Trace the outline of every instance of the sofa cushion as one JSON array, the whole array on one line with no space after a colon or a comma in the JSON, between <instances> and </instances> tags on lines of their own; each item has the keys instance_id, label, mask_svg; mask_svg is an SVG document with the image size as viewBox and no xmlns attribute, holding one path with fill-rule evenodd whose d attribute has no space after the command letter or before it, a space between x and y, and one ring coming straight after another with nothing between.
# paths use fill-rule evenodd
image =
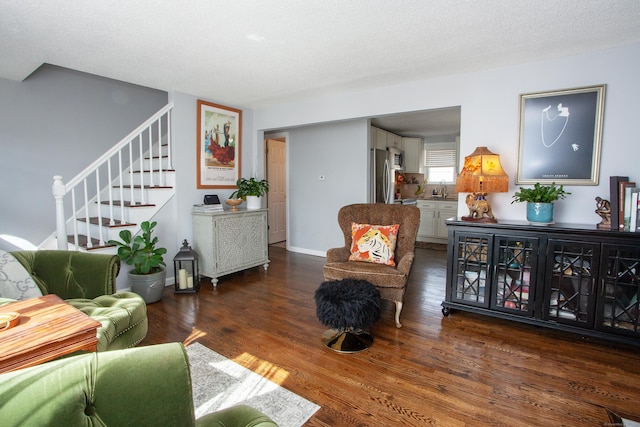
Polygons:
<instances>
[{"instance_id":1,"label":"sofa cushion","mask_svg":"<svg viewBox=\"0 0 640 427\"><path fill-rule=\"evenodd\" d=\"M395 266L394 256L399 226L399 224L387 225L382 225L360 224L352 222L352 240L350 261L361 261Z\"/></svg>"},{"instance_id":2,"label":"sofa cushion","mask_svg":"<svg viewBox=\"0 0 640 427\"><path fill-rule=\"evenodd\" d=\"M7 252L0 250L0 297L17 300L21 300L43 296L41 291L34 280L23 266L14 256Z\"/></svg>"},{"instance_id":3,"label":"sofa cushion","mask_svg":"<svg viewBox=\"0 0 640 427\"><path fill-rule=\"evenodd\" d=\"M146 304L140 296L131 292L121 292L111 295L105 295L90 299L69 299L65 301L103 325L97 330L98 340L97 350L101 351L127 348L136 346L146 335L148 327L146 311Z\"/></svg>"}]
</instances>

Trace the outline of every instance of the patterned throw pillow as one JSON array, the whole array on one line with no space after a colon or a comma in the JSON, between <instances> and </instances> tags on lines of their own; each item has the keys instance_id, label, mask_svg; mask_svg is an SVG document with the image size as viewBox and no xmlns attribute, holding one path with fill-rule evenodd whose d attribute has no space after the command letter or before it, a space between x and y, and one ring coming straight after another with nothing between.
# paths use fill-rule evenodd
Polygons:
<instances>
[{"instance_id":1,"label":"patterned throw pillow","mask_svg":"<svg viewBox=\"0 0 640 427\"><path fill-rule=\"evenodd\" d=\"M350 261L360 261L390 265L395 267L394 255L397 239L399 224L389 225L376 225L352 223L352 240Z\"/></svg>"},{"instance_id":2,"label":"patterned throw pillow","mask_svg":"<svg viewBox=\"0 0 640 427\"><path fill-rule=\"evenodd\" d=\"M7 252L0 250L0 297L21 300L43 296L37 285L26 270L14 256Z\"/></svg>"}]
</instances>

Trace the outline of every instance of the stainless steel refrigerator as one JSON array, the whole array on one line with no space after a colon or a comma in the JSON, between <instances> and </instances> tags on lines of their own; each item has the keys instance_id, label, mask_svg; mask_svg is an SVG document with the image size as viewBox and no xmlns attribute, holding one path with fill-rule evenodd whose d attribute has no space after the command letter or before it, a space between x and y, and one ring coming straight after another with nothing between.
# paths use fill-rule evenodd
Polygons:
<instances>
[{"instance_id":1,"label":"stainless steel refrigerator","mask_svg":"<svg viewBox=\"0 0 640 427\"><path fill-rule=\"evenodd\" d=\"M394 203L395 195L395 174L397 170L402 170L402 151L392 148L385 149L387 150L377 149L372 149L372 173L373 177L372 199L374 203Z\"/></svg>"}]
</instances>

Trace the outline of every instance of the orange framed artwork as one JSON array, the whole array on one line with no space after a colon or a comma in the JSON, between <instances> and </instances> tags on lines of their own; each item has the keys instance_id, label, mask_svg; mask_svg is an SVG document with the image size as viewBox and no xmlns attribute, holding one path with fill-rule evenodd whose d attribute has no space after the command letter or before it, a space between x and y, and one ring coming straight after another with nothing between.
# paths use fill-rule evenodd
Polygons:
<instances>
[{"instance_id":1,"label":"orange framed artwork","mask_svg":"<svg viewBox=\"0 0 640 427\"><path fill-rule=\"evenodd\" d=\"M197 105L197 188L201 189L218 188L236 188L236 181L241 177L241 145L242 111L238 109L198 100Z\"/></svg>"}]
</instances>

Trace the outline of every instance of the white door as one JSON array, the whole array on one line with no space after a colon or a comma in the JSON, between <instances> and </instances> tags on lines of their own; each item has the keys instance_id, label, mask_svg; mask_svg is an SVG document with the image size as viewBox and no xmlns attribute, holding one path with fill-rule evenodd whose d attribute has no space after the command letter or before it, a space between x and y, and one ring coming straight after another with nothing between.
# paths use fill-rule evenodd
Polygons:
<instances>
[{"instance_id":1,"label":"white door","mask_svg":"<svg viewBox=\"0 0 640 427\"><path fill-rule=\"evenodd\" d=\"M286 241L286 144L284 138L266 139L267 156L267 180L269 181L268 204L269 244Z\"/></svg>"}]
</instances>

